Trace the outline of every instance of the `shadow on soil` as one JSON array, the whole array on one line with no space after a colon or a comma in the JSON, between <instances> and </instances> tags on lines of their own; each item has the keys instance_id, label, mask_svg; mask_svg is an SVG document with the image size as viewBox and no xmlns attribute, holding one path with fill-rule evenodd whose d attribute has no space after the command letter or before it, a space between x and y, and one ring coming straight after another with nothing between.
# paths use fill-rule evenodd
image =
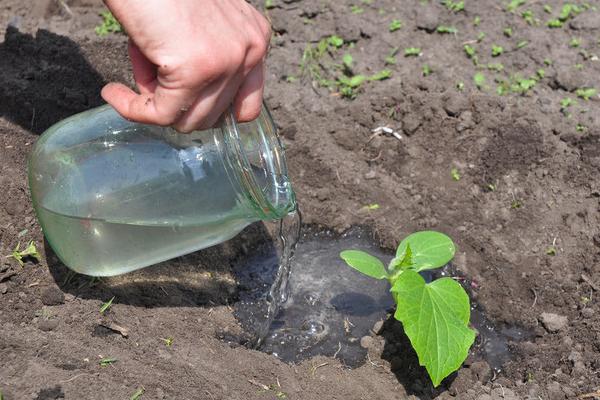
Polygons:
<instances>
[{"instance_id":1,"label":"shadow on soil","mask_svg":"<svg viewBox=\"0 0 600 400\"><path fill-rule=\"evenodd\" d=\"M51 275L58 286L62 291L80 298L106 301L114 296L114 303L126 304L147 307L191 307L230 304L238 300L238 286L231 272L231 265L237 257L246 257L253 252L258 243L264 244L270 236L263 223L256 223L247 228L233 239L222 244L120 276L99 278L78 274L70 270L60 261L47 242L44 243L46 258Z\"/></svg>"},{"instance_id":2,"label":"shadow on soil","mask_svg":"<svg viewBox=\"0 0 600 400\"><path fill-rule=\"evenodd\" d=\"M86 60L79 46L69 38L40 29L35 37L20 32L14 27L8 26L4 42L0 44L0 115L39 135L53 124L71 115L102 104L100 92L105 83L102 77Z\"/></svg>"}]
</instances>

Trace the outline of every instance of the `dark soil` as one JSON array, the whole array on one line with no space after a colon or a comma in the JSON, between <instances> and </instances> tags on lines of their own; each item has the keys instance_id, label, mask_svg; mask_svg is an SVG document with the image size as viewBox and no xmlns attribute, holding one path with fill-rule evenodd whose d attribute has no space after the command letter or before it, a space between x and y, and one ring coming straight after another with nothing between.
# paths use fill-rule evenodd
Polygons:
<instances>
[{"instance_id":1,"label":"dark soil","mask_svg":"<svg viewBox=\"0 0 600 400\"><path fill-rule=\"evenodd\" d=\"M513 13L505 11L505 1L466 0L465 11L451 12L438 1L402 2L387 0L340 2L277 0L268 12L276 33L270 55L266 97L285 139L290 172L306 222L342 232L355 224L370 227L383 247L391 249L408 233L425 228L447 232L459 245L454 267L471 280L472 295L495 326L518 326L534 333L531 339L511 343L512 358L497 375L475 354L458 373L434 391L403 338L400 325L389 319L368 343L369 358L361 368L349 369L332 357L318 357L290 366L267 354L219 341L217 333L240 333L230 305L237 300L237 286L229 264L244 251L251 251L259 226L251 229L230 243L117 278L97 280L70 274L45 245L29 199L26 177L26 158L39 133L65 116L100 104L99 90L108 80L131 82L124 35L96 36L93 27L99 23L100 0L35 1L4 0L0 2L0 26L8 29L0 46L0 356L0 388L5 399L127 399L142 386L148 399L391 399L408 398L515 399L571 399L600 389L600 311L597 300L600 283L600 104L597 94L587 101L576 96L577 88L598 87L600 18L597 10L589 8L557 29L546 28L545 4L551 5L556 18L563 3L555 0L528 1ZM320 60L319 71L329 77L340 73L336 67L345 51L353 54L355 72L369 75L388 67L393 73L389 80L364 83L353 100L343 98L298 70L305 46L335 33L347 41L343 49L333 50ZM6 257L18 243L33 240L45 254L40 263L28 262L24 268ZM533 88L523 93L496 94L497 81L533 77L541 67L546 72ZM477 49L480 68L475 67L462 49L465 42ZM567 323L551 329L543 312L567 317ZM530 26L520 14L530 8L541 23ZM472 78L479 69L488 78L479 91ZM105 316L99 314L100 305L115 295L114 305ZM389 126L402 136L371 133L378 126ZM403 57L406 47L421 47L421 57ZM384 64L393 47L399 48L396 65ZM457 34L435 33L438 25L455 26ZM561 112L561 98L576 99L578 103ZM388 32L392 18L404 22L400 31ZM492 59L491 44L502 45L505 53ZM119 360L103 368L97 363L104 356ZM502 73L485 68L487 63L503 63ZM350 11L353 4L364 9L360 14ZM452 179L451 169L456 168L461 180ZM502 34L506 27L512 27L512 38ZM569 45L573 38L581 39L578 48ZM422 76L425 63L434 73Z\"/></svg>"}]
</instances>

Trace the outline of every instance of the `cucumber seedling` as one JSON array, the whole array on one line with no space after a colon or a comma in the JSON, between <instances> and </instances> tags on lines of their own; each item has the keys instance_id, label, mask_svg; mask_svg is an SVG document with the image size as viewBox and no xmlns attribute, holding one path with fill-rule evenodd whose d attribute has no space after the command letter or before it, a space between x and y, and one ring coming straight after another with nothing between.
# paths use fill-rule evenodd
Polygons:
<instances>
[{"instance_id":1,"label":"cucumber seedling","mask_svg":"<svg viewBox=\"0 0 600 400\"><path fill-rule=\"evenodd\" d=\"M7 256L7 258L14 258L19 264L22 268L24 265L24 259L28 258L32 258L39 262L41 258L40 254L38 253L37 249L33 240L28 243L26 248L20 251L20 243L17 244L11 255Z\"/></svg>"},{"instance_id":2,"label":"cucumber seedling","mask_svg":"<svg viewBox=\"0 0 600 400\"><path fill-rule=\"evenodd\" d=\"M341 251L340 256L349 266L366 275L376 279L387 279L391 286L392 296L397 305L394 317L402 323L404 330L417 354L420 365L425 367L435 387L439 386L443 379L458 369L466 358L475 338L475 331L469 328L470 310L469 298L463 287L452 278L444 277L428 283L418 272L440 268L446 264L455 256L455 246L451 239L444 234L433 231L421 231L410 235L400 242L395 255L386 268L381 260L365 252L357 250Z\"/></svg>"},{"instance_id":3,"label":"cucumber seedling","mask_svg":"<svg viewBox=\"0 0 600 400\"><path fill-rule=\"evenodd\" d=\"M101 24L95 27L95 33L99 36L105 36L111 33L118 33L123 32L122 26L120 24L113 15L110 11L105 11L100 14L103 20Z\"/></svg>"}]
</instances>

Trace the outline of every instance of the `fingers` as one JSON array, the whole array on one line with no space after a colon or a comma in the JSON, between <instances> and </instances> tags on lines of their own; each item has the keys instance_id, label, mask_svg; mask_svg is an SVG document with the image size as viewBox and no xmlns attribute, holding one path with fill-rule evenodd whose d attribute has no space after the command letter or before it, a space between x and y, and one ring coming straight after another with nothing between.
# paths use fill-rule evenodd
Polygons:
<instances>
[{"instance_id":1,"label":"fingers","mask_svg":"<svg viewBox=\"0 0 600 400\"><path fill-rule=\"evenodd\" d=\"M264 86L264 65L262 61L252 69L239 89L234 101L234 109L235 115L238 121L243 122L254 120L259 116L261 110Z\"/></svg>"},{"instance_id":2,"label":"fingers","mask_svg":"<svg viewBox=\"0 0 600 400\"><path fill-rule=\"evenodd\" d=\"M134 79L139 90L142 94L151 93L155 91L157 84L157 67L148 60L143 54L137 45L129 38L128 47L128 51L133 71Z\"/></svg>"}]
</instances>

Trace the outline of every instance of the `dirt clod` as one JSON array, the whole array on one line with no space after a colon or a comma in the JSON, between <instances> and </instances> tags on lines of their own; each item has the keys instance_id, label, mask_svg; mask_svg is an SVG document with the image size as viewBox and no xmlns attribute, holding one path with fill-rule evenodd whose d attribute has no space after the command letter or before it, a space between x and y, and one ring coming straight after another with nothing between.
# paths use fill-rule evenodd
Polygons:
<instances>
[{"instance_id":1,"label":"dirt clod","mask_svg":"<svg viewBox=\"0 0 600 400\"><path fill-rule=\"evenodd\" d=\"M555 333L563 329L567 326L568 322L568 318L565 316L545 312L540 315L540 321L548 332Z\"/></svg>"}]
</instances>

